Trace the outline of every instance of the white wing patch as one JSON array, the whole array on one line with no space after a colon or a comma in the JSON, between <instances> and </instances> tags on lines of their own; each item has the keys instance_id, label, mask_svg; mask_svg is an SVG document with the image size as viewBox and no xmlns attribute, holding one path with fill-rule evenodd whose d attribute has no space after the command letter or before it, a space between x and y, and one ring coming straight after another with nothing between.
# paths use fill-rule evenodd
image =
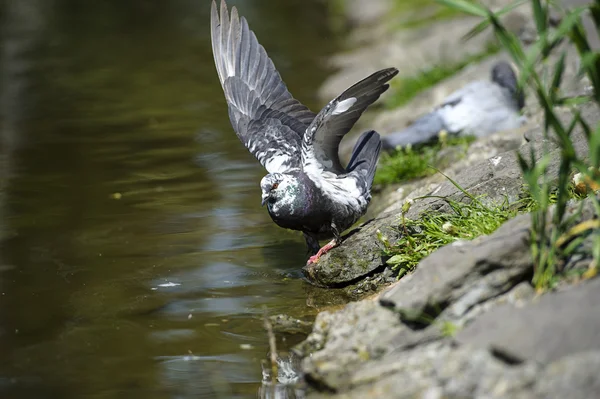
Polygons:
<instances>
[{"instance_id":1,"label":"white wing patch","mask_svg":"<svg viewBox=\"0 0 600 399\"><path fill-rule=\"evenodd\" d=\"M355 97L351 97L338 103L332 113L332 115L338 115L342 113L347 111L349 109L355 104L357 100Z\"/></svg>"},{"instance_id":2,"label":"white wing patch","mask_svg":"<svg viewBox=\"0 0 600 399\"><path fill-rule=\"evenodd\" d=\"M271 156L265 164L265 169L270 172L273 171L278 171L282 170L284 165L290 164L290 158L287 154L283 154L280 152ZM261 154L263 153L258 154L263 156L259 157L262 159L265 156Z\"/></svg>"}]
</instances>

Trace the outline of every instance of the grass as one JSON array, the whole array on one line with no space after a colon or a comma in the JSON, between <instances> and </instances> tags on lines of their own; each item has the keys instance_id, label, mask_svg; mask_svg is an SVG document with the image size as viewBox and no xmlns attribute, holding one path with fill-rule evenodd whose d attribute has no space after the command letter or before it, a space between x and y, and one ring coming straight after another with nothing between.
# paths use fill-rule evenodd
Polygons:
<instances>
[{"instance_id":1,"label":"grass","mask_svg":"<svg viewBox=\"0 0 600 399\"><path fill-rule=\"evenodd\" d=\"M388 239L379 234L379 239L383 246L384 256L388 257L387 264L401 277L408 272L413 271L420 261L435 250L458 240L470 240L482 235L491 234L506 221L518 214L518 209L505 202L498 205L486 206L477 198L472 197L471 203L466 203L445 199L452 209L454 213L447 213L431 212L427 213L417 220L406 219L403 212L402 222L399 227L403 237L396 243L390 243Z\"/></svg>"},{"instance_id":2,"label":"grass","mask_svg":"<svg viewBox=\"0 0 600 399\"><path fill-rule=\"evenodd\" d=\"M440 167L438 153L444 148L454 146L461 147L463 157L469 145L475 139L471 137L452 137L429 145L422 146L417 149L410 147L398 149L391 153L383 153L380 158L378 168L374 180L374 185L382 185L400 182L431 175L435 173L434 167Z\"/></svg>"},{"instance_id":3,"label":"grass","mask_svg":"<svg viewBox=\"0 0 600 399\"><path fill-rule=\"evenodd\" d=\"M540 205L531 194L531 190L525 186L518 201L510 203L506 200L499 204L485 205L480 198L476 198L467 192L450 178L449 180L470 199L469 203L460 202L446 198L442 198L452 207L452 213L442 213L433 211L426 213L418 220L406 219L405 215L410 208L411 202L406 202L402 210L402 220L399 226L401 238L398 242L392 243L379 232L378 237L383 246L383 256L388 258L387 263L397 274L399 278L409 272L413 271L421 260L436 250L458 240L471 240L482 235L488 235L492 233L504 223L518 214L535 212L540 209ZM588 196L576 190L575 185L569 185L568 190L570 199L582 200ZM554 189L549 196L549 204L556 204L558 200L558 189Z\"/></svg>"},{"instance_id":4,"label":"grass","mask_svg":"<svg viewBox=\"0 0 600 399\"><path fill-rule=\"evenodd\" d=\"M489 56L498 52L500 47L496 44L490 43L487 48L483 52L466 57L464 60L454 63L446 63L437 65L424 70L413 76L405 77L398 77L391 82L391 95L388 96L384 104L387 109L393 109L404 105L414 98L419 93L435 85L460 71L468 65L472 63L477 62Z\"/></svg>"}]
</instances>

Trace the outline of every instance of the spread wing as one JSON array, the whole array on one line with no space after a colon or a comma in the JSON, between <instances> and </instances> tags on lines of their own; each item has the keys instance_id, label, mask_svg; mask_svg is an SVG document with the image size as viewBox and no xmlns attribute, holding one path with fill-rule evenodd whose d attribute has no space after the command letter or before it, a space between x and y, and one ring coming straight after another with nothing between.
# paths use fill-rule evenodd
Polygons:
<instances>
[{"instance_id":1,"label":"spread wing","mask_svg":"<svg viewBox=\"0 0 600 399\"><path fill-rule=\"evenodd\" d=\"M388 68L376 72L352 86L322 109L311 124L303 137L302 149L303 169L310 171L315 168L321 172L331 172L338 175L347 172L340 163L338 153L339 145L343 137L352 127L369 105L375 102L390 86L386 83L394 77L399 71L395 68Z\"/></svg>"},{"instance_id":2,"label":"spread wing","mask_svg":"<svg viewBox=\"0 0 600 399\"><path fill-rule=\"evenodd\" d=\"M230 19L226 2L222 0L219 15L215 1L213 0L211 11L211 36L214 59L219 78L225 94L231 123L238 137L248 149L270 173L283 173L300 168L302 135L315 116L309 109L293 98L265 50L258 42L254 33L249 29L246 19L238 16L237 9L233 6Z\"/></svg>"}]
</instances>

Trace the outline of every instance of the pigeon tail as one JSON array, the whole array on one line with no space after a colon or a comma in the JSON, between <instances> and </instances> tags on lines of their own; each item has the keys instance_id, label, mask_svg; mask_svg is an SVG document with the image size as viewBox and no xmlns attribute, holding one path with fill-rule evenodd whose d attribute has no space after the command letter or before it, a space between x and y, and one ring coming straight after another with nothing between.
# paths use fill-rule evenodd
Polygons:
<instances>
[{"instance_id":1,"label":"pigeon tail","mask_svg":"<svg viewBox=\"0 0 600 399\"><path fill-rule=\"evenodd\" d=\"M357 141L352 152L352 155L347 167L348 173L356 173L363 177L363 194L368 194L370 191L375 173L378 159L381 147L380 135L376 132L372 130L363 133Z\"/></svg>"},{"instance_id":2,"label":"pigeon tail","mask_svg":"<svg viewBox=\"0 0 600 399\"><path fill-rule=\"evenodd\" d=\"M447 129L442 117L438 113L436 110L419 118L412 124L402 131L392 133L382 138L383 149L390 151L395 149L399 146L404 147L409 144L414 146L415 145L427 143L435 140L441 131Z\"/></svg>"}]
</instances>

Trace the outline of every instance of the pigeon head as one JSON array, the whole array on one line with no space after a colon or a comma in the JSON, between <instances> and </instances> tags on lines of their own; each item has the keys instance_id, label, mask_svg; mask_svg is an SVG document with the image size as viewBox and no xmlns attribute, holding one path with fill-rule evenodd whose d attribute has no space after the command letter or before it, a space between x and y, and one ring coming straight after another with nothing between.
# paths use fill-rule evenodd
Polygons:
<instances>
[{"instance_id":1,"label":"pigeon head","mask_svg":"<svg viewBox=\"0 0 600 399\"><path fill-rule=\"evenodd\" d=\"M261 205L265 206L264 205L268 202L276 202L283 194L284 183L286 179L284 175L280 173L272 173L263 177L260 184L262 192L262 200Z\"/></svg>"},{"instance_id":2,"label":"pigeon head","mask_svg":"<svg viewBox=\"0 0 600 399\"><path fill-rule=\"evenodd\" d=\"M524 106L524 96L522 90L518 87L518 83L517 78L514 71L509 63L504 61L500 61L493 66L491 73L491 80L500 86L508 89L518 103L519 109Z\"/></svg>"}]
</instances>

